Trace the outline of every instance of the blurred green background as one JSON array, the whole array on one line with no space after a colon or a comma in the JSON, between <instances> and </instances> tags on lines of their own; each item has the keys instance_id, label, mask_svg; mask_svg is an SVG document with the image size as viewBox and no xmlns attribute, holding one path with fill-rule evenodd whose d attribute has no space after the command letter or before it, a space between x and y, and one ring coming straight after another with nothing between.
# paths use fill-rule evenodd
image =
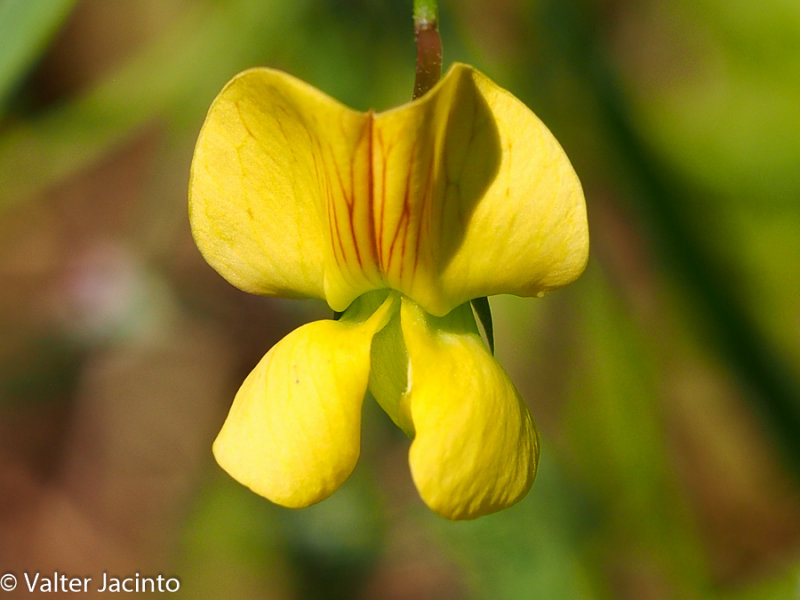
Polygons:
<instances>
[{"instance_id":1,"label":"blurred green background","mask_svg":"<svg viewBox=\"0 0 800 600\"><path fill-rule=\"evenodd\" d=\"M191 239L186 214L186 188L194 140L211 100L232 75L255 64L284 68L355 108L384 110L411 98L415 57L410 0L0 0L0 572L53 571L88 576L162 573L181 577L183 598L302 599L796 599L800 591L800 3L795 0L441 0L444 63L470 62L532 107L566 148L585 186L593 244L590 264L578 283L542 299L493 298L497 353L537 419L543 443L540 474L528 497L512 509L468 523L445 522L420 503L407 470L407 442L370 400L366 402L361 463L348 483L329 500L300 512L275 507L229 479L214 463L209 448L241 380L272 344L301 323L330 315L321 303L252 297L229 286L203 262Z\"/></svg>"}]
</instances>

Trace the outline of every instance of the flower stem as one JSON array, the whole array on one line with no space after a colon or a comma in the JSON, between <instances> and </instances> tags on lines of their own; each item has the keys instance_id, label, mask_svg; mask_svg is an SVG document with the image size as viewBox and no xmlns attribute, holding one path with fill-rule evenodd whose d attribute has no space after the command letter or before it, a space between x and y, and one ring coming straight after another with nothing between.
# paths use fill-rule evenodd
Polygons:
<instances>
[{"instance_id":1,"label":"flower stem","mask_svg":"<svg viewBox=\"0 0 800 600\"><path fill-rule=\"evenodd\" d=\"M413 99L420 97L432 88L440 79L442 62L442 47L438 29L438 9L437 0L414 0L414 16L415 36L417 47L417 60ZM488 298L482 297L471 300L471 304L481 323L491 352L494 353L494 341L492 316Z\"/></svg>"},{"instance_id":2,"label":"flower stem","mask_svg":"<svg viewBox=\"0 0 800 600\"><path fill-rule=\"evenodd\" d=\"M438 5L437 0L414 0L413 6L414 18L415 23L426 22L431 22L436 23L438 20Z\"/></svg>"},{"instance_id":3,"label":"flower stem","mask_svg":"<svg viewBox=\"0 0 800 600\"><path fill-rule=\"evenodd\" d=\"M413 96L414 99L420 97L433 87L439 79L441 74L442 56L441 40L438 31L438 11L437 0L414 0L414 23L417 52L416 73Z\"/></svg>"}]
</instances>

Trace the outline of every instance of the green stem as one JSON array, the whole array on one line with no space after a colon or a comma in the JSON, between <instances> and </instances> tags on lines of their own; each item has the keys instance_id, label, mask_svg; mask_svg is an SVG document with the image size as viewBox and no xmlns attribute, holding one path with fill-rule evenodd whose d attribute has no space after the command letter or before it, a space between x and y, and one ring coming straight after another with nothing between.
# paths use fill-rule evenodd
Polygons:
<instances>
[{"instance_id":1,"label":"green stem","mask_svg":"<svg viewBox=\"0 0 800 600\"><path fill-rule=\"evenodd\" d=\"M424 22L437 24L438 20L438 5L437 0L414 0L413 12L415 24L424 23Z\"/></svg>"},{"instance_id":2,"label":"green stem","mask_svg":"<svg viewBox=\"0 0 800 600\"><path fill-rule=\"evenodd\" d=\"M414 99L420 97L432 88L438 81L441 75L442 55L441 40L438 31L438 9L436 0L414 0L414 23L417 52L416 73L413 96Z\"/></svg>"}]
</instances>

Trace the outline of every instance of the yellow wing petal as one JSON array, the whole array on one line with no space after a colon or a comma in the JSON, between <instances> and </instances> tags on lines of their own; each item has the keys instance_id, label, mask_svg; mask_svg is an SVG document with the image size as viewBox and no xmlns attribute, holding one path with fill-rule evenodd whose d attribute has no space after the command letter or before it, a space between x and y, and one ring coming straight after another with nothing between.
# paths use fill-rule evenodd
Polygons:
<instances>
[{"instance_id":1,"label":"yellow wing petal","mask_svg":"<svg viewBox=\"0 0 800 600\"><path fill-rule=\"evenodd\" d=\"M216 461L236 480L274 502L289 507L304 507L324 499L336 490L352 472L360 451L361 406L368 382L370 362L370 346L373 335L387 323L393 301L390 297L367 319L357 307L338 321L319 321L307 324L290 333L268 352L246 379L237 394L229 414L213 446Z\"/></svg>"},{"instance_id":2,"label":"yellow wing petal","mask_svg":"<svg viewBox=\"0 0 800 600\"><path fill-rule=\"evenodd\" d=\"M410 452L410 463L413 479L423 499L435 511L448 519L470 519L508 507L522 498L533 483L538 457L538 439L530 414L504 371L489 353L479 336L469 305L463 305L444 318L430 317L412 302L404 299L401 310L401 323L410 363L409 372L410 385L408 403L415 433Z\"/></svg>"},{"instance_id":3,"label":"yellow wing petal","mask_svg":"<svg viewBox=\"0 0 800 600\"><path fill-rule=\"evenodd\" d=\"M366 194L364 182L356 179L368 171L362 164L369 149L364 140L372 117L350 110L314 88L282 72L261 68L245 71L229 82L212 104L197 143L191 170L189 211L193 235L205 259L226 279L244 291L273 295L324 297L324 271L337 271L336 262L355 262L359 244L369 241L338 233L339 224L367 218L367 202L355 202L356 187ZM362 289L365 275L358 269L354 277Z\"/></svg>"},{"instance_id":4,"label":"yellow wing petal","mask_svg":"<svg viewBox=\"0 0 800 600\"><path fill-rule=\"evenodd\" d=\"M376 253L388 284L412 297L429 312L442 316L468 299L501 293L534 296L574 280L584 268L588 251L588 235L583 194L579 180L561 147L540 120L517 99L468 66L456 64L432 91L419 100L375 117L374 163Z\"/></svg>"}]
</instances>

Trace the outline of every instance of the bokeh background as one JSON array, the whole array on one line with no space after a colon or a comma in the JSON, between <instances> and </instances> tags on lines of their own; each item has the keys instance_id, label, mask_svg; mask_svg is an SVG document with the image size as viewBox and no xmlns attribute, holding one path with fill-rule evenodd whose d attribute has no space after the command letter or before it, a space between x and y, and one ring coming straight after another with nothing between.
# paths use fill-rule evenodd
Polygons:
<instances>
[{"instance_id":1,"label":"bokeh background","mask_svg":"<svg viewBox=\"0 0 800 600\"><path fill-rule=\"evenodd\" d=\"M53 571L85 576L159 574L180 576L184 598L301 599L797 599L800 593L800 2L793 0L441 0L445 67L454 60L472 63L535 109L564 145L585 186L593 244L590 264L578 283L541 299L493 298L497 353L537 418L543 445L539 477L525 501L502 513L465 523L449 523L428 511L415 492L406 464L408 443L371 400L365 404L362 458L351 480L329 500L302 512L277 508L233 482L214 464L209 448L241 380L272 344L301 323L330 315L321 303L252 297L231 287L204 263L191 240L186 213L186 188L194 141L212 97L235 72L259 64L286 69L357 109L385 109L409 100L415 72L410 0L1 0L0 5L0 572Z\"/></svg>"}]
</instances>

